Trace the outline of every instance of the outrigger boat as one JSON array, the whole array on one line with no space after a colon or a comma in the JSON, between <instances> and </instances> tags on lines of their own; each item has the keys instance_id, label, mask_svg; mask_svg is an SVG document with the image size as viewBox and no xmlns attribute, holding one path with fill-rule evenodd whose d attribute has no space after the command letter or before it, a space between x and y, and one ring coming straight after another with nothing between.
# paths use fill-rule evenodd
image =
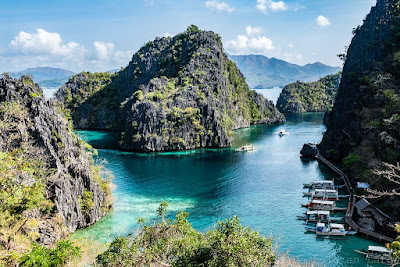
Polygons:
<instances>
[{"instance_id":1,"label":"outrigger boat","mask_svg":"<svg viewBox=\"0 0 400 267\"><path fill-rule=\"evenodd\" d=\"M344 211L348 208L342 208L336 207L335 201L324 200L320 200L312 199L309 204L303 204L300 206L308 208L311 210L316 210L335 211Z\"/></svg>"},{"instance_id":2,"label":"outrigger boat","mask_svg":"<svg viewBox=\"0 0 400 267\"><path fill-rule=\"evenodd\" d=\"M331 180L324 180L320 181L314 181L310 183L304 183L303 186L304 188L317 189L322 189L331 190L344 187L344 185L335 185L333 181Z\"/></svg>"},{"instance_id":3,"label":"outrigger boat","mask_svg":"<svg viewBox=\"0 0 400 267\"><path fill-rule=\"evenodd\" d=\"M389 264L394 265L400 264L400 260L398 259L393 258L392 253L392 251L387 249L387 248L379 246L369 246L367 251L363 250L355 250L358 254L365 255L366 259L379 262L381 263L385 263Z\"/></svg>"},{"instance_id":4,"label":"outrigger boat","mask_svg":"<svg viewBox=\"0 0 400 267\"><path fill-rule=\"evenodd\" d=\"M250 151L254 151L255 149L255 147L251 145L246 145L244 146L243 146L239 148L235 149L235 151L242 152Z\"/></svg>"},{"instance_id":5,"label":"outrigger boat","mask_svg":"<svg viewBox=\"0 0 400 267\"><path fill-rule=\"evenodd\" d=\"M322 223L317 223L316 227L307 226L305 229L310 232L315 232L317 236L340 236L353 235L357 233L356 231L346 231L344 226L343 224L339 224L333 223L327 224L320 222Z\"/></svg>"},{"instance_id":6,"label":"outrigger boat","mask_svg":"<svg viewBox=\"0 0 400 267\"><path fill-rule=\"evenodd\" d=\"M315 189L309 192L303 192L303 196L311 197L312 199L331 200L338 200L341 198L347 198L350 196L348 195L339 195L337 189Z\"/></svg>"},{"instance_id":7,"label":"outrigger boat","mask_svg":"<svg viewBox=\"0 0 400 267\"><path fill-rule=\"evenodd\" d=\"M343 198L350 197L347 195L339 195L337 190L335 189L316 189L309 192L303 192L303 196L307 196L313 198L311 199L329 200L336 201L340 199L338 198Z\"/></svg>"},{"instance_id":8,"label":"outrigger boat","mask_svg":"<svg viewBox=\"0 0 400 267\"><path fill-rule=\"evenodd\" d=\"M330 215L330 211L317 210L313 210L313 211L308 210L305 215L301 216L297 216L297 219L301 220L305 220L307 224L308 223L323 222L327 223L335 221L337 222L343 220L343 218L337 217L331 217Z\"/></svg>"}]
</instances>

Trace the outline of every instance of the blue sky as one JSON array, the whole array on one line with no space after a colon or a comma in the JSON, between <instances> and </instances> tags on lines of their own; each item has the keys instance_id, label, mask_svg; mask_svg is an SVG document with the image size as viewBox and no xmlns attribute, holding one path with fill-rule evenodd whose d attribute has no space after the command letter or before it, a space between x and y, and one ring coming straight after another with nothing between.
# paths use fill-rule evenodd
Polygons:
<instances>
[{"instance_id":1,"label":"blue sky","mask_svg":"<svg viewBox=\"0 0 400 267\"><path fill-rule=\"evenodd\" d=\"M0 42L0 72L21 70L28 67L49 66L66 68L76 72L84 70L101 71L118 68L127 64L132 56L142 45L158 36L174 35L185 30L190 24L194 24L205 30L211 30L221 35L226 51L232 54L260 54L285 60L302 65L318 61L326 64L339 66L341 63L336 55L344 52L344 47L350 44L353 28L360 24L376 0L151 0L28 0L3 1L1 6L0 27L2 35Z\"/></svg>"}]
</instances>

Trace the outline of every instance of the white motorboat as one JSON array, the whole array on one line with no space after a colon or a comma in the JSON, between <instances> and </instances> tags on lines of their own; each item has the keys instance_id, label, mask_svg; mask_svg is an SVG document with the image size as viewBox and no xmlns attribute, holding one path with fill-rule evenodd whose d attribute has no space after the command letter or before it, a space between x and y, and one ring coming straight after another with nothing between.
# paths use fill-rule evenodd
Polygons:
<instances>
[{"instance_id":1,"label":"white motorboat","mask_svg":"<svg viewBox=\"0 0 400 267\"><path fill-rule=\"evenodd\" d=\"M313 199L307 204L302 204L302 207L305 207L310 209L311 210L315 210L334 211L343 211L347 209L348 208L342 208L336 207L335 201Z\"/></svg>"},{"instance_id":2,"label":"white motorboat","mask_svg":"<svg viewBox=\"0 0 400 267\"><path fill-rule=\"evenodd\" d=\"M330 190L335 189L334 181L332 180L323 180L319 181L314 181L310 183L307 183L303 184L304 188L319 189L325 189Z\"/></svg>"},{"instance_id":3,"label":"white motorboat","mask_svg":"<svg viewBox=\"0 0 400 267\"><path fill-rule=\"evenodd\" d=\"M247 145L243 146L239 148L235 149L235 151L241 152L252 151L256 150L254 146L250 145Z\"/></svg>"},{"instance_id":4,"label":"white motorboat","mask_svg":"<svg viewBox=\"0 0 400 267\"><path fill-rule=\"evenodd\" d=\"M374 261L374 262L378 262L385 263L393 265L400 264L400 260L392 257L392 251L384 247L378 246L369 246L367 251L364 250L366 249L359 250L355 250L358 254L365 255L366 259Z\"/></svg>"},{"instance_id":5,"label":"white motorboat","mask_svg":"<svg viewBox=\"0 0 400 267\"><path fill-rule=\"evenodd\" d=\"M319 236L340 236L353 235L357 233L356 231L346 231L344 225L342 224L331 223L327 224L320 222L322 223L317 223L316 227L307 226L305 228L307 231L314 232Z\"/></svg>"},{"instance_id":6,"label":"white motorboat","mask_svg":"<svg viewBox=\"0 0 400 267\"><path fill-rule=\"evenodd\" d=\"M312 210L308 210L305 215L296 217L300 220L305 220L307 224L308 223L312 223L321 222L329 223L335 221L337 222L343 220L343 218L339 217L331 217L330 211Z\"/></svg>"}]
</instances>

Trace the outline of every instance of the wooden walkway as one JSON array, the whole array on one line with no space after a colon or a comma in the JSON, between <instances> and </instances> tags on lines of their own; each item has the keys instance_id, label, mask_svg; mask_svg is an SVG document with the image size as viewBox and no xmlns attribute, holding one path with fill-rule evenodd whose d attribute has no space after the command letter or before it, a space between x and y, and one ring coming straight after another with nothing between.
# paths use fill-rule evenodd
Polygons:
<instances>
[{"instance_id":1,"label":"wooden walkway","mask_svg":"<svg viewBox=\"0 0 400 267\"><path fill-rule=\"evenodd\" d=\"M395 240L391 238L374 232L372 232L360 227L352 218L354 211L355 197L353 188L347 175L326 159L319 154L319 151L315 157L319 162L324 164L337 174L342 178L349 193L349 197L348 206L346 212L345 220L348 225L356 231L365 235L368 237L372 237L382 242L389 242L389 243Z\"/></svg>"}]
</instances>

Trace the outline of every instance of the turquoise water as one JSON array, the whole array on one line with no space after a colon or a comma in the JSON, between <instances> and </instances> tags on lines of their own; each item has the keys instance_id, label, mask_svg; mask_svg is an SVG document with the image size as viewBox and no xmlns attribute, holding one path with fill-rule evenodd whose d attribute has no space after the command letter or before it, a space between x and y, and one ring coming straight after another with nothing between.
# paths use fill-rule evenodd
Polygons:
<instances>
[{"instance_id":1,"label":"turquoise water","mask_svg":"<svg viewBox=\"0 0 400 267\"><path fill-rule=\"evenodd\" d=\"M115 175L114 183L116 187L113 192L115 199L113 212L91 228L76 231L75 237L85 237L107 243L116 236L137 232L136 217L154 217L156 209L163 200L168 201L171 217L177 210L184 210L190 213L189 219L197 230L204 231L211 228L217 221L237 215L242 219L242 223L268 236L274 236L282 251L289 251L289 255L297 258L301 261L316 261L328 266L366 266L365 260L353 251L376 243L360 237L348 237L344 240L324 239L317 239L314 234L305 233L303 223L295 218L306 211L299 204L307 202L307 198L302 197L303 183L314 180L331 178L335 176L323 166L319 165L317 161L301 160L298 153L305 142L319 142L326 127L322 123L323 114L287 115L288 122L283 125L261 125L235 131L235 140L232 148L216 150L207 149L175 153L143 154L122 152L112 149L115 145L115 134L103 132L77 131L81 136L99 149L99 160L106 160L105 166ZM246 144L252 144L258 149L254 152L237 152L233 149ZM277 133L283 128L290 134L281 138Z\"/></svg>"}]
</instances>

